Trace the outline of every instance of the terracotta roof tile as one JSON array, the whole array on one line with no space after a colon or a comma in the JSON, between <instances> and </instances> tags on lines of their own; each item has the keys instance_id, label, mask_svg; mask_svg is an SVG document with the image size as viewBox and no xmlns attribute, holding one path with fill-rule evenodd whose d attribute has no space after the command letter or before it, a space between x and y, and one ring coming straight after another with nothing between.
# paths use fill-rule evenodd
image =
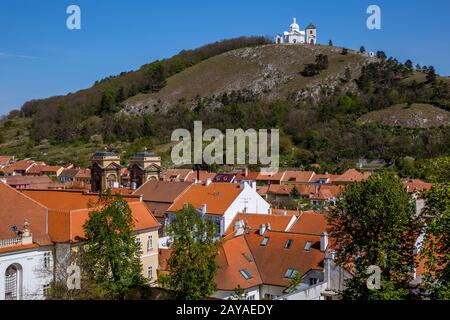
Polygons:
<instances>
[{"instance_id":1,"label":"terracotta roof tile","mask_svg":"<svg viewBox=\"0 0 450 320\"><path fill-rule=\"evenodd\" d=\"M221 183L212 183L208 186L200 184L191 185L173 204L168 211L173 212L177 212L183 209L185 204L192 204L195 208L200 209L203 204L206 204L207 208L207 214L218 215L223 215L225 212L242 191L239 184Z\"/></svg>"},{"instance_id":2,"label":"terracotta roof tile","mask_svg":"<svg viewBox=\"0 0 450 320\"><path fill-rule=\"evenodd\" d=\"M285 286L289 285L290 279L284 278L288 269L294 269L302 276L311 270L322 270L325 253L320 250L320 236L291 233L283 232L267 231L261 237L256 230L246 235L247 242L258 267L261 277L263 283L268 285ZM310 241L312 244L309 251L305 250L305 244ZM269 239L266 246L261 246L262 240L267 237ZM288 240L293 241L289 249L284 249Z\"/></svg>"},{"instance_id":3,"label":"terracotta roof tile","mask_svg":"<svg viewBox=\"0 0 450 320\"><path fill-rule=\"evenodd\" d=\"M31 231L36 242L42 245L48 244L49 240L46 233L46 208L42 205L32 199L1 182L0 183L0 239L9 239L17 237L15 233L11 231L11 227L15 225L21 230L25 220L29 221Z\"/></svg>"},{"instance_id":4,"label":"terracotta roof tile","mask_svg":"<svg viewBox=\"0 0 450 320\"><path fill-rule=\"evenodd\" d=\"M219 253L216 259L218 266L218 270L216 280L217 288L220 290L232 291L239 286L244 289L250 288L262 284L262 282L258 268L254 258L247 244L247 242L244 236L236 237L224 242L222 247L219 249ZM252 277L247 280L241 273L244 269Z\"/></svg>"},{"instance_id":5,"label":"terracotta roof tile","mask_svg":"<svg viewBox=\"0 0 450 320\"><path fill-rule=\"evenodd\" d=\"M289 230L289 232L297 233L314 234L320 235L326 231L328 227L327 222L325 215L317 212L311 211L302 212L299 216L296 222L292 226Z\"/></svg>"},{"instance_id":6,"label":"terracotta roof tile","mask_svg":"<svg viewBox=\"0 0 450 320\"><path fill-rule=\"evenodd\" d=\"M142 195L144 201L157 202L171 203L184 192L188 189L191 183L183 182L159 181L149 181L133 192L133 194L138 195Z\"/></svg>"},{"instance_id":7,"label":"terracotta roof tile","mask_svg":"<svg viewBox=\"0 0 450 320\"><path fill-rule=\"evenodd\" d=\"M294 223L296 219L295 216L289 216L262 214L256 214L240 213L236 215L236 216L225 234L229 234L234 233L235 223L240 220L244 221L247 228L252 229L258 229L262 224L266 225L270 224L271 230L276 231L287 231L290 226Z\"/></svg>"}]
</instances>

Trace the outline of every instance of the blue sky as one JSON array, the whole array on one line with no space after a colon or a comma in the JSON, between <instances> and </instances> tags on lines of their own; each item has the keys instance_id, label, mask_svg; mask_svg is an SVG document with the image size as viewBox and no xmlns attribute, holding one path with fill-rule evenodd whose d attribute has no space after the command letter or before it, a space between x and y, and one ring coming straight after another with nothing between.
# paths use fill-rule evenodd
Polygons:
<instances>
[{"instance_id":1,"label":"blue sky","mask_svg":"<svg viewBox=\"0 0 450 320\"><path fill-rule=\"evenodd\" d=\"M194 48L217 40L244 35L270 35L287 30L295 15L302 29L310 22L314 22L318 28L318 41L325 44L331 38L335 45L358 48L363 44L369 51L385 50L389 56L393 56L403 61L409 58L422 65L434 65L441 75L450 75L450 18L450 0L411 1L347 0L343 1L327 0L308 1L252 0L190 0L152 1L132 0L0 0L0 115L20 106L27 100L72 92L91 86L95 81L121 72L135 69L148 62L173 55L184 49ZM366 26L366 8L372 4L380 5L382 12L382 30L368 30ZM66 9L72 3L81 7L82 30L69 31L66 27Z\"/></svg>"}]
</instances>

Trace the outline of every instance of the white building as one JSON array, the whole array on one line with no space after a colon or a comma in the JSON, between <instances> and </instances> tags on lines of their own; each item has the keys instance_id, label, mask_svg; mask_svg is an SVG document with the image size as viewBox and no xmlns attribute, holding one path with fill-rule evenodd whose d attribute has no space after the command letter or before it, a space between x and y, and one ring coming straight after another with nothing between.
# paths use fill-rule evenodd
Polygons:
<instances>
[{"instance_id":1,"label":"white building","mask_svg":"<svg viewBox=\"0 0 450 320\"><path fill-rule=\"evenodd\" d=\"M52 246L39 246L33 242L32 234L28 232L20 237L11 239L0 240L0 300L34 300L43 299L45 291L49 287L53 279L53 275Z\"/></svg>"},{"instance_id":2,"label":"white building","mask_svg":"<svg viewBox=\"0 0 450 320\"><path fill-rule=\"evenodd\" d=\"M293 18L293 22L290 26L290 31L285 31L283 35L277 34L275 37L275 42L278 44L286 43L293 44L306 44L304 43L315 45L317 42L317 28L313 24L309 24L304 31L300 30L300 26L297 22L296 18Z\"/></svg>"},{"instance_id":3,"label":"white building","mask_svg":"<svg viewBox=\"0 0 450 320\"><path fill-rule=\"evenodd\" d=\"M218 227L221 237L225 232L239 213L269 214L270 204L266 201L257 193L256 186L256 182L241 182L240 184L226 183L213 183L208 179L205 184L194 184L185 191L172 205L167 211L168 221L169 224L175 217L178 211L182 210L185 205L190 204L204 216L212 220Z\"/></svg>"}]
</instances>

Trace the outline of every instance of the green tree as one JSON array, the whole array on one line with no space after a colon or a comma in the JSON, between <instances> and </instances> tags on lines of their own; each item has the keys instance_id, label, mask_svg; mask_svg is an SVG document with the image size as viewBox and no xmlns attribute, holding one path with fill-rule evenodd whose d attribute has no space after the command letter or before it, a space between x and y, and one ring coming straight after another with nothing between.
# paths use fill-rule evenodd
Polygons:
<instances>
[{"instance_id":1,"label":"green tree","mask_svg":"<svg viewBox=\"0 0 450 320\"><path fill-rule=\"evenodd\" d=\"M104 91L103 91L100 104L100 108L98 112L98 115L112 114L117 112L121 109L120 108L116 101L116 95L113 89L108 89Z\"/></svg>"},{"instance_id":2,"label":"green tree","mask_svg":"<svg viewBox=\"0 0 450 320\"><path fill-rule=\"evenodd\" d=\"M247 300L248 296L248 292L247 294L244 289L239 285L236 287L231 297L231 300Z\"/></svg>"},{"instance_id":3,"label":"green tree","mask_svg":"<svg viewBox=\"0 0 450 320\"><path fill-rule=\"evenodd\" d=\"M330 236L336 240L338 263L354 271L354 277L346 281L347 289L342 292L344 299L366 300L375 299L404 299L410 297L409 284L411 277L410 273L415 265L413 251L420 223L414 219L415 214L412 203L412 199L404 187L400 179L394 174L383 171L370 177L367 181L354 183L348 186L341 199L328 215L329 231ZM373 265L378 266L381 270L381 290L369 290L367 284L368 279L367 268Z\"/></svg>"},{"instance_id":4,"label":"green tree","mask_svg":"<svg viewBox=\"0 0 450 320\"><path fill-rule=\"evenodd\" d=\"M299 272L295 272L294 276L290 279L288 286L287 286L285 291L288 293L291 293L296 291L298 286L302 283L302 279L303 280L301 275Z\"/></svg>"},{"instance_id":5,"label":"green tree","mask_svg":"<svg viewBox=\"0 0 450 320\"><path fill-rule=\"evenodd\" d=\"M387 56L385 52L383 51L377 51L376 56L378 59L385 60L387 59Z\"/></svg>"},{"instance_id":6,"label":"green tree","mask_svg":"<svg viewBox=\"0 0 450 320\"><path fill-rule=\"evenodd\" d=\"M426 78L429 83L435 83L436 81L437 75L434 67L432 66L431 66L427 69Z\"/></svg>"},{"instance_id":7,"label":"green tree","mask_svg":"<svg viewBox=\"0 0 450 320\"><path fill-rule=\"evenodd\" d=\"M433 299L446 300L450 299L450 202L450 185L447 183L435 185L430 191L425 194L426 202L426 206L424 210L425 215L428 219L425 240L421 256L426 262L425 285L427 289L427 294Z\"/></svg>"},{"instance_id":8,"label":"green tree","mask_svg":"<svg viewBox=\"0 0 450 320\"><path fill-rule=\"evenodd\" d=\"M297 200L300 199L301 195L297 188L298 187L294 187L291 192L290 195L293 199Z\"/></svg>"},{"instance_id":9,"label":"green tree","mask_svg":"<svg viewBox=\"0 0 450 320\"><path fill-rule=\"evenodd\" d=\"M146 79L147 83L146 90L150 92L155 92L161 90L166 84L166 73L163 65L161 61L157 61L155 62L150 64L144 67L144 72Z\"/></svg>"},{"instance_id":10,"label":"green tree","mask_svg":"<svg viewBox=\"0 0 450 320\"><path fill-rule=\"evenodd\" d=\"M92 207L93 211L89 212L89 218L84 227L86 238L86 246L82 247L81 254L84 268L88 274L90 274L94 282L105 290L110 297L114 299L123 299L128 291L134 288L144 285L146 281L142 275L142 268L140 259L141 253L140 245L136 241L133 231L134 222L131 210L126 201L119 196L114 196L109 192L106 194L101 195L99 202Z\"/></svg>"},{"instance_id":11,"label":"green tree","mask_svg":"<svg viewBox=\"0 0 450 320\"><path fill-rule=\"evenodd\" d=\"M316 65L319 70L324 70L328 69L329 65L329 62L328 55L327 55L320 54L316 56Z\"/></svg>"},{"instance_id":12,"label":"green tree","mask_svg":"<svg viewBox=\"0 0 450 320\"><path fill-rule=\"evenodd\" d=\"M168 261L168 275L160 276L160 282L162 286L169 291L173 299L182 300L199 300L211 295L216 289L215 278L217 271L216 257L220 243L217 239L218 231L216 225L210 220L201 216L193 206L189 205L177 213L173 221L168 225L167 230L168 234L173 240L171 247L172 254Z\"/></svg>"},{"instance_id":13,"label":"green tree","mask_svg":"<svg viewBox=\"0 0 450 320\"><path fill-rule=\"evenodd\" d=\"M412 61L408 59L407 61L406 59L405 65L405 69L406 67L408 71L411 72L413 71L413 63Z\"/></svg>"}]
</instances>

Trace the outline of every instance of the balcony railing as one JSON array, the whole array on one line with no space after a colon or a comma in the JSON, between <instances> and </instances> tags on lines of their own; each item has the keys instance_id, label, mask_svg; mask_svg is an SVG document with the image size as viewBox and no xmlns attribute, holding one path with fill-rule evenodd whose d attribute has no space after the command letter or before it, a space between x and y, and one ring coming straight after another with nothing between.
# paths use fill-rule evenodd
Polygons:
<instances>
[{"instance_id":1,"label":"balcony railing","mask_svg":"<svg viewBox=\"0 0 450 320\"><path fill-rule=\"evenodd\" d=\"M8 247L17 246L22 244L22 238L11 238L13 239L8 239L0 240L0 248Z\"/></svg>"}]
</instances>

